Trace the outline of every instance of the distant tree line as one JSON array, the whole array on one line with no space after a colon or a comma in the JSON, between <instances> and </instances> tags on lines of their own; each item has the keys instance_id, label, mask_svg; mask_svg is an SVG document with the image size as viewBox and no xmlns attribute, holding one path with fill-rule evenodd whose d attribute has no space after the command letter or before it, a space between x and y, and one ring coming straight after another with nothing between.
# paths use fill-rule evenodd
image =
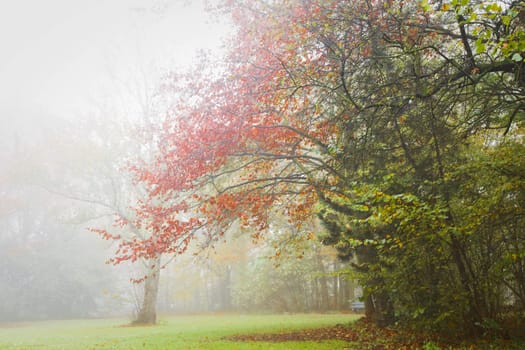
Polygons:
<instances>
[{"instance_id":1,"label":"distant tree line","mask_svg":"<svg viewBox=\"0 0 525 350\"><path fill-rule=\"evenodd\" d=\"M206 256L192 257L178 257L176 262L166 268L159 292L159 312L179 313L198 312L302 312L351 311L351 302L360 299L360 289L352 279L347 265L338 261L334 250L322 246L316 241L288 242L287 247L281 246L283 235L274 238L273 243L267 242L254 245L242 238L234 240L209 252ZM278 245L277 254L274 244Z\"/></svg>"}]
</instances>

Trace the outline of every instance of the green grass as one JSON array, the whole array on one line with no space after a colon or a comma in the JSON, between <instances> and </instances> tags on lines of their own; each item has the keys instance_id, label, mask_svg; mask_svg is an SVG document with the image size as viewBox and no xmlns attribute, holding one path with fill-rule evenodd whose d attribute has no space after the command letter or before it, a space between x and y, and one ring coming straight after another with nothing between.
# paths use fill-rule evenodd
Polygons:
<instances>
[{"instance_id":1,"label":"green grass","mask_svg":"<svg viewBox=\"0 0 525 350\"><path fill-rule=\"evenodd\" d=\"M49 321L14 324L0 326L0 349L55 350L92 350L107 349L118 350L163 349L312 349L343 349L348 343L338 341L270 343L258 342L233 342L220 339L225 336L235 334L265 332L276 332L295 329L320 327L351 322L359 317L354 315L330 314L303 314L301 315L209 315L162 317L159 321L159 325L151 327L125 327L128 321L121 319Z\"/></svg>"}]
</instances>

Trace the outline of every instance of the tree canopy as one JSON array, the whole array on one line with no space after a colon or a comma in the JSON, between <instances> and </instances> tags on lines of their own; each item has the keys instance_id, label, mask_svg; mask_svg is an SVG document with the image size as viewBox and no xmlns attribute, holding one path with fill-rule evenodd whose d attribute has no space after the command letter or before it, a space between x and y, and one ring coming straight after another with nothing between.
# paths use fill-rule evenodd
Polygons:
<instances>
[{"instance_id":1,"label":"tree canopy","mask_svg":"<svg viewBox=\"0 0 525 350\"><path fill-rule=\"evenodd\" d=\"M525 309L525 180L525 149L523 143L524 100L525 8L521 1L417 1L329 0L226 1L213 11L230 14L238 30L228 43L229 54L223 63L206 56L190 73L169 75L163 89L175 99L156 138L158 152L153 162L137 164L132 170L148 188L149 200L138 203L136 221L119 220L121 226L147 227L153 234L146 239L121 240L116 261L155 257L159 253L182 253L196 234L212 241L222 236L234 222L256 229L256 236L271 228L274 214L284 215L299 228L316 213L327 229L322 241L337 248L342 259L351 260L365 291L367 314L381 325L405 320L423 327L442 330L459 329L472 332L493 331L509 316L508 311ZM106 238L120 238L107 233Z\"/></svg>"}]
</instances>

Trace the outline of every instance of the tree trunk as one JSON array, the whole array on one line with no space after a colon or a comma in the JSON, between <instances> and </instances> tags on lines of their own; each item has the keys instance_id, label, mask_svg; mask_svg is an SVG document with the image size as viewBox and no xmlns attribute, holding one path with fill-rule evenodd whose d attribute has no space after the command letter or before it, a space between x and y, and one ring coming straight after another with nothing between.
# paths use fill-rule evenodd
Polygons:
<instances>
[{"instance_id":1,"label":"tree trunk","mask_svg":"<svg viewBox=\"0 0 525 350\"><path fill-rule=\"evenodd\" d=\"M317 261L317 265L321 276L317 279L318 283L318 308L320 311L324 311L328 310L329 306L328 277L327 279L325 267L322 261L322 258L318 253L316 257Z\"/></svg>"},{"instance_id":2,"label":"tree trunk","mask_svg":"<svg viewBox=\"0 0 525 350\"><path fill-rule=\"evenodd\" d=\"M342 274L338 274L340 288L339 289L339 295L338 310L344 310L348 308L349 290L349 285L348 281Z\"/></svg>"},{"instance_id":3,"label":"tree trunk","mask_svg":"<svg viewBox=\"0 0 525 350\"><path fill-rule=\"evenodd\" d=\"M224 311L231 310L232 306L231 297L231 283L232 267L231 265L227 265L224 272L224 275L220 277L220 288L219 292L220 298L220 309Z\"/></svg>"},{"instance_id":4,"label":"tree trunk","mask_svg":"<svg viewBox=\"0 0 525 350\"><path fill-rule=\"evenodd\" d=\"M331 305L331 309L335 311L338 307L338 303L339 285L339 277L336 272L337 272L338 268L337 260L335 260L332 265L332 271L334 274L332 280L333 285L332 286L332 293L333 295Z\"/></svg>"},{"instance_id":5,"label":"tree trunk","mask_svg":"<svg viewBox=\"0 0 525 350\"><path fill-rule=\"evenodd\" d=\"M395 321L393 304L388 294L388 291L385 291L385 283L381 277L376 277L367 281L366 285L376 290L373 292L365 292L365 311L366 317L381 327L384 327L390 325ZM378 264L378 258L376 249L374 248L367 247L356 252L357 259L360 264L364 263L368 265ZM354 267L363 271L369 267L359 267L359 264L354 264Z\"/></svg>"},{"instance_id":6,"label":"tree trunk","mask_svg":"<svg viewBox=\"0 0 525 350\"><path fill-rule=\"evenodd\" d=\"M156 317L157 319L156 308L159 287L160 267L160 254L158 257L150 261L148 267L148 273L145 281L144 282L144 291L143 302L136 319L133 323L138 324L147 324L149 325L156 324Z\"/></svg>"}]
</instances>

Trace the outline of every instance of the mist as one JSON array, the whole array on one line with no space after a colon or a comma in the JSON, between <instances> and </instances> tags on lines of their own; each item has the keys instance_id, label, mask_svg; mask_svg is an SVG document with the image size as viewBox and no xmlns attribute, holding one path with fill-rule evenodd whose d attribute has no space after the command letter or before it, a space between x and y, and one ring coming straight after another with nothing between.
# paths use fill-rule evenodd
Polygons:
<instances>
[{"instance_id":1,"label":"mist","mask_svg":"<svg viewBox=\"0 0 525 350\"><path fill-rule=\"evenodd\" d=\"M170 97L159 90L159 80L168 73L189 66L201 50L219 55L223 38L229 30L227 22L206 17L201 2L139 1L54 1L21 1L2 6L0 30L3 52L0 58L0 122L0 281L0 321L10 321L124 316L135 320L143 311L147 290L144 283L132 283L152 270L146 261L114 265L107 263L116 249L114 243L102 239L92 228L114 229L115 215L132 215L132 206L145 195L126 168L130 162L149 157L152 152L152 130L161 123ZM345 268L337 259L334 251L312 240L299 241L293 249L275 254L276 248L294 228L277 224L268 240L254 242L249 233L232 229L226 242L202 248L197 241L186 254L179 256L162 256L156 266L158 285L155 304L159 313L196 313L226 311L255 311L296 312L312 310L349 309L349 302L360 297L359 288L336 272ZM297 249L305 252L298 257Z\"/></svg>"}]
</instances>

